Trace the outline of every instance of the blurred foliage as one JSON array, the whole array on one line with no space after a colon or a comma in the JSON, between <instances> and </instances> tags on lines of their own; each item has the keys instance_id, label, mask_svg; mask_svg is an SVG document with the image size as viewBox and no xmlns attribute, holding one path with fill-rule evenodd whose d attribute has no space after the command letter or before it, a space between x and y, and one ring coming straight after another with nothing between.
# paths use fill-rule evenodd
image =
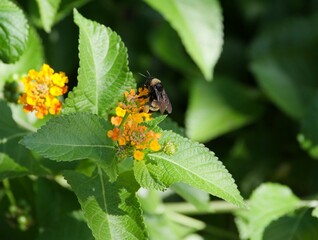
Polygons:
<instances>
[{"instance_id":1,"label":"blurred foliage","mask_svg":"<svg viewBox=\"0 0 318 240\"><path fill-rule=\"evenodd\" d=\"M233 176L243 196L248 198L260 184L268 181L287 185L299 199L317 199L318 194L318 150L318 67L318 0L294 0L286 1L264 0L223 0L219 2L223 18L223 48L213 73L213 81L207 82L203 76L213 72L202 74L176 32L161 14L142 1L122 0L118 1L112 0L71 1L61 0L56 19L47 19L41 24L42 15L38 12L34 0L16 0L16 4L21 7L31 23L29 41L19 48L26 49L21 58L25 62L24 67L0 63L0 87L4 86L4 82L13 72L22 74L30 68L28 64L39 65L43 58L55 69L61 69L69 76L71 88L77 85L78 57L78 30L73 22L72 7L78 7L80 12L87 18L108 26L120 35L128 50L130 69L141 86L144 80L138 73L150 73L162 80L173 106L171 118L184 128L188 137L201 141L216 154ZM151 199L155 199L154 209L144 205L146 223L151 233L167 238L167 232L174 230L173 235L177 239L196 231L206 239L236 239L239 234L231 214L216 215L198 215L194 218L205 223L204 227L193 224L193 229L187 228L172 221L169 212L159 212L161 204L172 201L177 202L184 201L174 193L159 196L152 192ZM20 206L26 210L22 212L43 220L45 215L36 211L40 205L49 202L54 209L53 200L45 200L46 196L36 190L43 187L54 198L54 192L63 191L63 204L68 215L63 217L63 222L71 223L73 231L81 229L83 236L90 236L90 230L82 226L83 218L77 216L78 205L74 206L74 197L69 191L52 181L43 180L38 182L23 176L10 181L15 197L24 201ZM299 232L304 239L315 239L315 234L309 234L318 225L305 210L300 209L294 215L284 216L270 224L264 235L266 239L275 239L271 235L280 232L301 219L302 228ZM18 226L3 218L9 206L8 200L4 197L4 189L0 184L0 225L9 230L0 232L1 239L36 239L37 222L30 219L29 231L24 232L15 230ZM26 172L24 168L18 169L20 173L12 174L9 169L16 166L13 161L11 166L2 166L6 173L0 177L17 177ZM50 222L41 222L47 226L59 225L60 232L66 231L57 221L58 212ZM0 160L10 158L7 154L11 149L6 149L0 156ZM50 230L48 226L39 238L43 240ZM8 126L18 134L21 130L16 126ZM160 232L156 226L161 226L165 231ZM43 44L44 57L41 52L41 43ZM276 240L291 236L287 234ZM20 156L21 148L15 154ZM1 131L7 128L0 125ZM39 169L42 173L48 169ZM27 167L31 163L23 163ZM40 168L35 164L34 169ZM14 141L16 145L19 139Z\"/></svg>"}]
</instances>

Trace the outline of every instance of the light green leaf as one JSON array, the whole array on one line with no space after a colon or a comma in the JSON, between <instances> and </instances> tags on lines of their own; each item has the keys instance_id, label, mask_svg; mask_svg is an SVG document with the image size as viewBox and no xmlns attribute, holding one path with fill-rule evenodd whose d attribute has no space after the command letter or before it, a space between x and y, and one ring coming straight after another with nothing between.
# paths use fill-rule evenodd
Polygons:
<instances>
[{"instance_id":1,"label":"light green leaf","mask_svg":"<svg viewBox=\"0 0 318 240\"><path fill-rule=\"evenodd\" d=\"M8 0L1 0L0 3L0 60L6 63L13 63L17 61L25 50L26 45L28 37L28 26L27 21L21 9L17 7L14 3Z\"/></svg>"},{"instance_id":2,"label":"light green leaf","mask_svg":"<svg viewBox=\"0 0 318 240\"><path fill-rule=\"evenodd\" d=\"M310 18L301 18L274 25L262 32L252 44L250 55L252 60L250 65L251 69L264 93L283 111L291 117L299 119L303 116L306 110L306 106L310 103L313 96L318 85L316 78L318 73L316 65L317 52L312 50L316 47L318 39L318 14Z\"/></svg>"},{"instance_id":3,"label":"light green leaf","mask_svg":"<svg viewBox=\"0 0 318 240\"><path fill-rule=\"evenodd\" d=\"M53 24L61 2L61 0L36 0L39 10L41 21L44 29L48 34L51 30L51 28Z\"/></svg>"},{"instance_id":4,"label":"light green leaf","mask_svg":"<svg viewBox=\"0 0 318 240\"><path fill-rule=\"evenodd\" d=\"M93 176L89 177L79 173L69 171L65 172L65 176L78 198L88 224L96 240L113 239L134 239L138 240L147 239L147 237L140 207L135 194L139 187L135 181L131 172L127 172L119 176L117 180L113 183L110 183L105 173L100 169L96 171Z\"/></svg>"},{"instance_id":5,"label":"light green leaf","mask_svg":"<svg viewBox=\"0 0 318 240\"><path fill-rule=\"evenodd\" d=\"M138 183L143 187L150 189L163 190L167 188L165 184L158 178L157 174L153 174L152 172L156 171L160 172L165 170L159 166L158 166L154 164L150 164L146 165L145 161L134 161L134 171L135 177Z\"/></svg>"},{"instance_id":6,"label":"light green leaf","mask_svg":"<svg viewBox=\"0 0 318 240\"><path fill-rule=\"evenodd\" d=\"M28 174L28 169L18 164L6 154L0 153L0 181L6 178L10 178L23 176L27 174Z\"/></svg>"},{"instance_id":7,"label":"light green leaf","mask_svg":"<svg viewBox=\"0 0 318 240\"><path fill-rule=\"evenodd\" d=\"M196 221L191 221L192 219L186 217L168 210L165 207L162 203L162 198L159 192L154 190L148 190L142 189L138 192L139 194L139 201L144 212L144 217L146 226L150 236L150 239L155 240L167 239L172 240L186 239L185 237L196 230L200 230L205 226L198 228L198 225Z\"/></svg>"},{"instance_id":8,"label":"light green leaf","mask_svg":"<svg viewBox=\"0 0 318 240\"><path fill-rule=\"evenodd\" d=\"M186 130L187 136L194 140L204 142L210 140L248 124L256 119L256 117L260 115L262 107L257 101L258 93L257 91L231 79L219 77L216 77L212 83L208 83L201 80L193 82L193 86L191 88L189 105L186 116Z\"/></svg>"},{"instance_id":9,"label":"light green leaf","mask_svg":"<svg viewBox=\"0 0 318 240\"><path fill-rule=\"evenodd\" d=\"M318 207L315 207L312 211L312 216L318 218Z\"/></svg>"},{"instance_id":10,"label":"light green leaf","mask_svg":"<svg viewBox=\"0 0 318 240\"><path fill-rule=\"evenodd\" d=\"M116 176L115 153L112 140L106 136L107 131L111 128L110 123L95 115L85 112L80 112L71 114L65 115L50 119L38 132L26 136L19 142L28 148L44 157L58 161L73 161L88 158L96 160L98 164L105 167L109 175L114 180Z\"/></svg>"},{"instance_id":11,"label":"light green leaf","mask_svg":"<svg viewBox=\"0 0 318 240\"><path fill-rule=\"evenodd\" d=\"M35 30L31 27L29 30L29 36L28 40L26 44L26 48L23 54L17 62L13 64L5 64L0 61L0 90L5 82L8 78L13 78L17 73L19 79L23 74L27 74L30 69L34 69L39 70L43 62L44 56L43 47L40 38Z\"/></svg>"},{"instance_id":12,"label":"light green leaf","mask_svg":"<svg viewBox=\"0 0 318 240\"><path fill-rule=\"evenodd\" d=\"M124 45L119 36L114 32L102 25L84 18L75 9L74 14L74 20L80 29L79 50L80 65L78 79L78 85L69 95L66 101L63 112L66 113L77 111L89 111L95 114L102 115L107 115L108 110L114 107L123 96L123 92L135 87L135 83L132 74L128 69L127 50Z\"/></svg>"},{"instance_id":13,"label":"light green leaf","mask_svg":"<svg viewBox=\"0 0 318 240\"><path fill-rule=\"evenodd\" d=\"M239 230L244 230L244 236L250 239L254 240L258 240L262 239L263 233L266 227L273 221L287 214L292 212L300 207L300 201L292 192L288 187L278 184L270 183L266 183L268 184L263 184L254 191L250 199L249 210L242 210L237 213L240 225ZM243 232L241 236L242 238Z\"/></svg>"},{"instance_id":14,"label":"light green leaf","mask_svg":"<svg viewBox=\"0 0 318 240\"><path fill-rule=\"evenodd\" d=\"M231 175L213 153L199 143L190 141L190 140L170 131L163 131L160 141L161 146L168 141L177 146L177 150L173 155L168 155L163 152L154 153L150 153L146 156L150 159L146 163L147 170L148 170L152 177L157 179L164 183L167 187L176 182L182 182L199 189L206 191L211 194L241 207L245 206L244 202ZM145 187L149 188L153 185L146 186L145 183L150 182L148 179L144 179L140 184ZM137 178L138 181L141 178Z\"/></svg>"},{"instance_id":15,"label":"light green leaf","mask_svg":"<svg viewBox=\"0 0 318 240\"><path fill-rule=\"evenodd\" d=\"M180 182L172 185L171 188L173 190L183 198L190 203L192 203L198 210L202 210L203 211L208 209L209 207L209 202L210 198L208 193L199 189L195 188L192 187L186 184Z\"/></svg>"},{"instance_id":16,"label":"light green leaf","mask_svg":"<svg viewBox=\"0 0 318 240\"><path fill-rule=\"evenodd\" d=\"M12 113L9 107L4 100L0 99L0 110L1 114L0 123L0 152L7 154L2 156L2 164L1 168L3 176L13 177L16 174L21 176L22 173L28 171L28 173L33 173L39 175L44 174L45 171L36 159L34 159L30 152L25 147L18 144L21 138L29 133L29 132L24 129L20 128L15 122L12 117ZM10 170L11 166L13 168Z\"/></svg>"},{"instance_id":17,"label":"light green leaf","mask_svg":"<svg viewBox=\"0 0 318 240\"><path fill-rule=\"evenodd\" d=\"M280 240L284 239L293 240L314 240L318 239L318 219L312 217L310 213L310 209L304 208L291 215L285 216L271 223L266 229L264 233L264 240Z\"/></svg>"},{"instance_id":18,"label":"light green leaf","mask_svg":"<svg viewBox=\"0 0 318 240\"><path fill-rule=\"evenodd\" d=\"M179 35L187 51L199 68L207 80L212 80L213 73L213 69L221 53L223 42L223 30L221 8L218 0L203 0L199 1L187 0L163 0L159 1L153 0L145 0L148 4L162 14L177 32Z\"/></svg>"}]
</instances>

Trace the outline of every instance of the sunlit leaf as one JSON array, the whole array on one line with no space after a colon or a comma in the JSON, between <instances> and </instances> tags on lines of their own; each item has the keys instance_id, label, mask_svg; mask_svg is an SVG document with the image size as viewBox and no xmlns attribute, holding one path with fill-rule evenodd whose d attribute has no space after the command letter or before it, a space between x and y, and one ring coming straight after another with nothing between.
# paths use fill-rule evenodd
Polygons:
<instances>
[{"instance_id":1,"label":"sunlit leaf","mask_svg":"<svg viewBox=\"0 0 318 240\"><path fill-rule=\"evenodd\" d=\"M255 120L261 113L262 107L257 101L258 95L257 91L235 81L227 78L216 77L216 78L213 82L209 83L200 80L193 82L193 85L190 90L190 101L186 116L186 130L187 136L194 140L204 142L241 127Z\"/></svg>"},{"instance_id":2,"label":"sunlit leaf","mask_svg":"<svg viewBox=\"0 0 318 240\"><path fill-rule=\"evenodd\" d=\"M187 51L194 61L198 66L206 79L211 81L213 74L213 69L220 55L223 43L223 29L221 9L218 0L203 0L199 1L187 0L163 0L159 1L153 0L145 0L148 4L162 14L171 25L178 33Z\"/></svg>"},{"instance_id":3,"label":"sunlit leaf","mask_svg":"<svg viewBox=\"0 0 318 240\"><path fill-rule=\"evenodd\" d=\"M35 133L25 136L21 141L21 143L31 150L47 158L58 161L73 161L88 158L96 160L99 164L104 165L108 169L108 173L115 178L116 167L114 165L115 158L114 155L115 153L112 140L106 136L106 132L111 128L109 123L97 116L89 113L82 113L80 112L53 118L49 121Z\"/></svg>"},{"instance_id":4,"label":"sunlit leaf","mask_svg":"<svg viewBox=\"0 0 318 240\"><path fill-rule=\"evenodd\" d=\"M61 0L36 0L36 2L37 2L41 20L43 27L46 32L50 32L53 24L61 2Z\"/></svg>"},{"instance_id":5,"label":"sunlit leaf","mask_svg":"<svg viewBox=\"0 0 318 240\"><path fill-rule=\"evenodd\" d=\"M132 174L128 172L119 176L117 180L113 183L110 183L108 177L100 168L99 171L96 171L93 176L89 177L79 173L70 171L65 172L65 176L78 198L88 224L96 240L113 239L134 239L138 240L147 239L145 228L142 217L142 213L135 194L139 186L135 182Z\"/></svg>"},{"instance_id":6,"label":"sunlit leaf","mask_svg":"<svg viewBox=\"0 0 318 240\"><path fill-rule=\"evenodd\" d=\"M270 183L266 183L268 184L263 184L254 191L250 199L249 204L249 210L241 210L237 213L238 217L239 228L241 237L247 238L255 240L261 240L265 229L271 222L287 214L292 212L300 207L300 201L292 192L288 187L278 184Z\"/></svg>"},{"instance_id":7,"label":"sunlit leaf","mask_svg":"<svg viewBox=\"0 0 318 240\"><path fill-rule=\"evenodd\" d=\"M0 59L5 63L13 63L17 61L23 53L26 47L28 36L28 26L27 21L21 9L16 6L12 1L6 0L1 0L0 3Z\"/></svg>"},{"instance_id":8,"label":"sunlit leaf","mask_svg":"<svg viewBox=\"0 0 318 240\"><path fill-rule=\"evenodd\" d=\"M137 175L136 179L144 188L153 188L153 183L159 181L167 187L176 182L182 182L199 189L201 189L215 196L222 198L227 201L242 207L246 206L245 205L243 200L232 177L221 162L215 157L214 153L210 151L202 145L192 141L170 131L163 131L160 141L161 144L168 141L176 145L177 149L175 153L168 155L163 152L159 153L148 153L149 160L145 164L145 171L148 172L141 177Z\"/></svg>"},{"instance_id":9,"label":"sunlit leaf","mask_svg":"<svg viewBox=\"0 0 318 240\"><path fill-rule=\"evenodd\" d=\"M78 25L80 30L79 45L79 50L80 66L78 74L78 85L73 91L69 93L64 109L64 113L79 111L89 111L95 114L102 115L106 115L109 109L117 105L118 101L123 98L123 92L136 87L131 73L128 68L127 50L124 45L119 36L108 28L102 25L84 18L75 9L74 14L74 22Z\"/></svg>"},{"instance_id":10,"label":"sunlit leaf","mask_svg":"<svg viewBox=\"0 0 318 240\"><path fill-rule=\"evenodd\" d=\"M199 189L195 188L192 187L187 184L180 182L181 183L176 183L171 186L172 191L173 190L183 198L190 203L192 203L198 210L202 210L203 211L209 208L209 202L210 198L208 193Z\"/></svg>"}]
</instances>

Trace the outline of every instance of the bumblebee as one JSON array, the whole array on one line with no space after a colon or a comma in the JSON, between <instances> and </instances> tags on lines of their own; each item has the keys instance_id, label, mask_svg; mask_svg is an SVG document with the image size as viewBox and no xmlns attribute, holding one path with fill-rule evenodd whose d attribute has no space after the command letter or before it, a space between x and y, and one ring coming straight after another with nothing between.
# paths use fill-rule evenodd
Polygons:
<instances>
[{"instance_id":1,"label":"bumblebee","mask_svg":"<svg viewBox=\"0 0 318 240\"><path fill-rule=\"evenodd\" d=\"M147 82L143 86L148 89L148 94L149 100L148 107L149 107L148 111L156 111L160 110L161 114L162 114L166 111L170 114L172 111L172 106L169 99L167 94L160 80L156 78L152 77L148 72Z\"/></svg>"}]
</instances>

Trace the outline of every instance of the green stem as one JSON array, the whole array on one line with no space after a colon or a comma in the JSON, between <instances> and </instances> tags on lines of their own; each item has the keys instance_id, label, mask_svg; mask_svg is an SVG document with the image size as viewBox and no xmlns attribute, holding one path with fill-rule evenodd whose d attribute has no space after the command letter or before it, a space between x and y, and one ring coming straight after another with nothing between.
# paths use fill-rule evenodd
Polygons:
<instances>
[{"instance_id":1,"label":"green stem","mask_svg":"<svg viewBox=\"0 0 318 240\"><path fill-rule=\"evenodd\" d=\"M306 207L313 208L318 207L318 200L302 200L300 204L302 207Z\"/></svg>"},{"instance_id":2,"label":"green stem","mask_svg":"<svg viewBox=\"0 0 318 240\"><path fill-rule=\"evenodd\" d=\"M172 211L184 214L194 215L199 214L208 214L213 213L217 214L222 213L231 213L235 211L240 209L240 208L232 204L228 203L224 201L212 201L211 203L210 201L208 208L203 210L198 210L195 206L191 204L186 202L176 203L166 203L165 206L168 209Z\"/></svg>"},{"instance_id":3,"label":"green stem","mask_svg":"<svg viewBox=\"0 0 318 240\"><path fill-rule=\"evenodd\" d=\"M4 179L3 182L5 194L6 194L9 200L10 204L11 205L16 206L16 201L13 194L11 190L10 183L8 179Z\"/></svg>"},{"instance_id":4,"label":"green stem","mask_svg":"<svg viewBox=\"0 0 318 240\"><path fill-rule=\"evenodd\" d=\"M126 112L123 118L119 127L120 130L122 130L124 124L129 114L126 113L128 112Z\"/></svg>"},{"instance_id":5,"label":"green stem","mask_svg":"<svg viewBox=\"0 0 318 240\"><path fill-rule=\"evenodd\" d=\"M190 228L194 228L197 231L203 231L215 236L220 237L223 239L230 239L235 240L239 239L237 235L234 233L209 225L208 225L203 221L187 216L178 213L173 211L168 210L166 212L170 217L173 221Z\"/></svg>"}]
</instances>

